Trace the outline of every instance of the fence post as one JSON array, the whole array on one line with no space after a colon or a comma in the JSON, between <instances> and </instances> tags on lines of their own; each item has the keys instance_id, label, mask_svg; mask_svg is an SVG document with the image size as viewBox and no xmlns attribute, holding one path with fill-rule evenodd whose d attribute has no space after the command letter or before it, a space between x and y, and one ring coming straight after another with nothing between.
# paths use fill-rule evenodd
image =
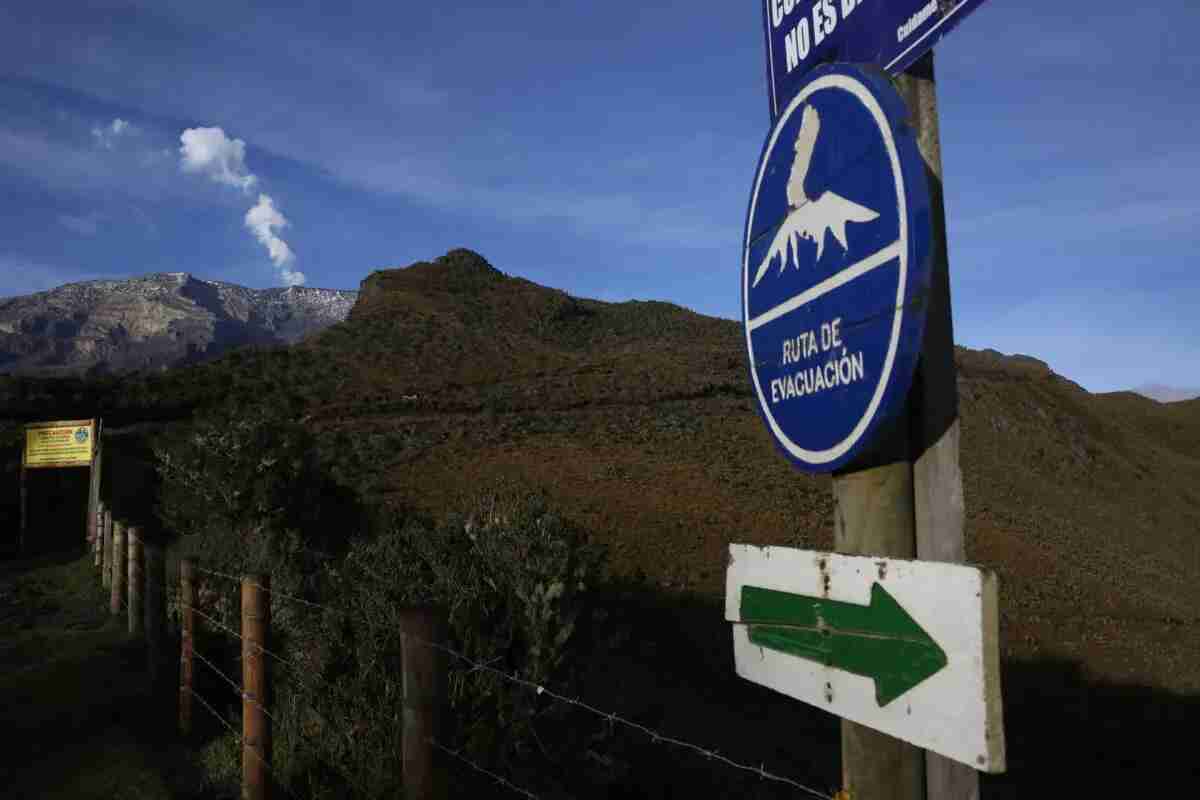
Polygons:
<instances>
[{"instance_id":1,"label":"fence post","mask_svg":"<svg viewBox=\"0 0 1200 800\"><path fill-rule=\"evenodd\" d=\"M187 557L180 562L181 647L180 672L179 727L181 735L190 736L192 729L192 695L193 679L194 625L195 617L193 609L196 602L196 594L194 580L195 561Z\"/></svg>"},{"instance_id":2,"label":"fence post","mask_svg":"<svg viewBox=\"0 0 1200 800\"><path fill-rule=\"evenodd\" d=\"M105 508L104 517L103 540L101 546L101 566L102 586L107 589L111 586L112 552L112 529L113 525L111 513L111 509Z\"/></svg>"},{"instance_id":3,"label":"fence post","mask_svg":"<svg viewBox=\"0 0 1200 800\"><path fill-rule=\"evenodd\" d=\"M267 643L270 621L270 578L266 575L246 575L241 580L241 622L243 677L243 709L242 800L266 800L268 794L269 772L272 746L270 721L263 711L269 700L269 688L266 662L263 650Z\"/></svg>"},{"instance_id":4,"label":"fence post","mask_svg":"<svg viewBox=\"0 0 1200 800\"><path fill-rule=\"evenodd\" d=\"M163 660L163 643L165 636L165 606L164 597L165 569L163 546L155 539L149 538L144 542L145 560L145 588L144 625L147 642L147 664L151 686L157 690L160 686Z\"/></svg>"},{"instance_id":5,"label":"fence post","mask_svg":"<svg viewBox=\"0 0 1200 800\"><path fill-rule=\"evenodd\" d=\"M143 562L144 552L141 528L130 525L127 530L128 548L128 604L128 633L132 636L140 636L144 633L143 616L144 566Z\"/></svg>"},{"instance_id":6,"label":"fence post","mask_svg":"<svg viewBox=\"0 0 1200 800\"><path fill-rule=\"evenodd\" d=\"M28 507L27 468L25 462L27 444L22 444L22 461L19 480L19 492L20 518L17 548L17 552L24 557L25 551L25 535L28 523Z\"/></svg>"},{"instance_id":7,"label":"fence post","mask_svg":"<svg viewBox=\"0 0 1200 800\"><path fill-rule=\"evenodd\" d=\"M110 613L114 616L121 614L126 565L125 526L124 521L114 519L113 524L111 562L111 580Z\"/></svg>"},{"instance_id":8,"label":"fence post","mask_svg":"<svg viewBox=\"0 0 1200 800\"><path fill-rule=\"evenodd\" d=\"M404 796L410 800L431 800L444 797L444 787L441 773L434 768L431 738L438 738L445 693L444 652L430 645L442 645L444 641L444 624L439 610L431 608L406 609L400 616L401 651L403 699L402 760Z\"/></svg>"},{"instance_id":9,"label":"fence post","mask_svg":"<svg viewBox=\"0 0 1200 800\"><path fill-rule=\"evenodd\" d=\"M95 516L93 521L91 542L93 547L94 565L97 569L102 568L102 551L104 524L104 501L98 501Z\"/></svg>"}]
</instances>

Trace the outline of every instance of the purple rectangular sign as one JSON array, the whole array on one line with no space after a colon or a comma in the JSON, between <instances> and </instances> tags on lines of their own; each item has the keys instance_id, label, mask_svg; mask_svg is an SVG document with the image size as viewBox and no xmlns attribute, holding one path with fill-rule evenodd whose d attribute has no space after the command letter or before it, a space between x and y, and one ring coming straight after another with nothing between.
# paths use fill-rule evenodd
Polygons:
<instances>
[{"instance_id":1,"label":"purple rectangular sign","mask_svg":"<svg viewBox=\"0 0 1200 800\"><path fill-rule=\"evenodd\" d=\"M798 91L807 72L817 65L833 61L874 64L892 74L898 73L914 62L979 5L984 0L763 0L764 26L766 41L769 104L773 121Z\"/></svg>"}]
</instances>

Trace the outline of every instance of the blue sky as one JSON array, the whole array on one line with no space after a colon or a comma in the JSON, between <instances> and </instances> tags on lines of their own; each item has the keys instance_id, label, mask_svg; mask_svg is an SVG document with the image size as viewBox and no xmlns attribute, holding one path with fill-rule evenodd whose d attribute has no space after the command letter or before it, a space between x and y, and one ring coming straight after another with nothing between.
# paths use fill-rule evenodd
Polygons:
<instances>
[{"instance_id":1,"label":"blue sky","mask_svg":"<svg viewBox=\"0 0 1200 800\"><path fill-rule=\"evenodd\" d=\"M176 270L261 288L304 277L310 286L354 288L370 270L428 260L458 245L476 249L501 270L584 297L667 300L712 315L738 319L741 227L768 118L760 6L756 2L562 3L267 3L91 0L87 5L6 0L0 14L0 296L36 291L69 281ZM1149 383L1200 387L1199 182L1200 8L1191 0L1149 4L989 0L939 45L936 53L956 337L960 344L1035 355L1093 392ZM205 127L212 131L185 153L182 132ZM246 213L271 198L249 225Z\"/></svg>"}]
</instances>

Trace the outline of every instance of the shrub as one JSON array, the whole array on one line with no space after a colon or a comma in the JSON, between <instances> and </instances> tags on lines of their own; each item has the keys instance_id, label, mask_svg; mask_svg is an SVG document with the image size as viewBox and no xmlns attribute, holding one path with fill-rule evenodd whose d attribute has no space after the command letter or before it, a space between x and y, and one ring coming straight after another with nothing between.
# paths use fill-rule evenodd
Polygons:
<instances>
[{"instance_id":1,"label":"shrub","mask_svg":"<svg viewBox=\"0 0 1200 800\"><path fill-rule=\"evenodd\" d=\"M399 790L403 692L399 616L414 605L443 608L448 621L448 646L472 662L447 657L451 726L443 733L447 747L464 747L472 759L501 769L539 762L568 763L587 749L578 742L585 734L566 722L567 707L474 664L482 664L532 683L572 691L587 643L595 586L603 579L604 555L586 535L553 511L539 493L507 484L473 498L457 513L438 521L395 513L373 519L356 508L327 477L308 433L300 426L254 409L244 413L218 412L199 419L185 434L154 448L162 481L158 513L165 525L181 534L174 555L199 557L202 568L236 576L250 571L272 575L272 650L275 775L311 797L394 797ZM237 629L237 582L203 575L200 605L221 624ZM213 786L228 784L230 741L208 746L203 759ZM207 655L236 677L236 649L220 650L214 641ZM285 595L317 603L323 610L295 602Z\"/></svg>"},{"instance_id":2,"label":"shrub","mask_svg":"<svg viewBox=\"0 0 1200 800\"><path fill-rule=\"evenodd\" d=\"M364 525L364 515L351 492L333 482L316 456L312 438L301 425L276 418L261 408L236 413L226 408L198 419L188 430L154 444L156 464L161 480L156 513L168 532L179 537L172 550L171 563L185 557L196 557L204 569L235 577L247 573L271 574L275 591L296 596L314 597L324 553L344 552L350 536ZM203 605L223 624L237 628L238 586L234 580L201 574ZM279 603L274 623L284 631L299 609ZM174 619L179 612L173 597L167 610Z\"/></svg>"},{"instance_id":3,"label":"shrub","mask_svg":"<svg viewBox=\"0 0 1200 800\"><path fill-rule=\"evenodd\" d=\"M398 785L402 703L400 615L409 607L433 605L445 610L449 625L448 646L471 661L446 656L452 727L445 733L447 746L464 747L473 759L497 768L537 760L560 761L575 757L583 750L564 720L566 707L474 664L483 664L538 685L570 688L578 679L579 656L590 639L583 629L590 620L592 591L602 576L603 554L586 536L549 509L542 496L509 486L477 498L464 513L451 515L440 524L411 519L396 522L386 533L354 545L343 562L327 570L327 593L336 611L308 618L304 632L296 631L293 643L307 673L316 679L289 687L302 696L297 707L310 709L298 723L311 729L307 750L318 750L315 761L338 766L347 783L366 797L393 793Z\"/></svg>"}]
</instances>

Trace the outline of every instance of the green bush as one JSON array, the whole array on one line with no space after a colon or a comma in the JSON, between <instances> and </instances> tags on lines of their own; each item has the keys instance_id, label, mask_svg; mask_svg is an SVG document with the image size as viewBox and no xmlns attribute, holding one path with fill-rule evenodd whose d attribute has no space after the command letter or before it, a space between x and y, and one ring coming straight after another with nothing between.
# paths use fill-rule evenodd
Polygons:
<instances>
[{"instance_id":1,"label":"green bush","mask_svg":"<svg viewBox=\"0 0 1200 800\"><path fill-rule=\"evenodd\" d=\"M572 693L588 643L596 585L604 579L604 553L581 531L553 512L540 494L509 485L480 495L439 522L395 513L375 519L355 508L348 514L303 428L261 412L212 414L197 421L185 435L155 447L162 484L158 513L166 527L181 534L173 557L196 556L202 568L235 577L250 571L272 576L271 667L273 671L274 771L293 790L314 797L394 797L399 791L403 698L400 617L415 605L442 609L448 624L447 646L470 660L445 656L450 708L443 743L496 770L549 762L561 765L581 756L583 731L566 720L569 707L496 674L493 670ZM222 625L238 629L237 581L202 573L201 607ZM228 784L230 741L209 745L202 760L213 786ZM214 640L206 656L236 678L236 641L221 649Z\"/></svg>"},{"instance_id":2,"label":"green bush","mask_svg":"<svg viewBox=\"0 0 1200 800\"><path fill-rule=\"evenodd\" d=\"M585 535L552 512L538 494L505 487L477 499L465 512L450 516L440 524L410 519L397 522L385 533L354 545L344 560L326 570L326 589L334 610L309 617L303 631L296 630L293 642L309 680L297 680L288 690L300 695L298 724L311 732L302 746L324 765L338 765L345 782L363 796L384 796L398 788L402 701L400 616L413 606L433 606L443 610L448 624L448 647L470 660L442 654L447 669L451 724L444 733L447 747L464 747L471 758L495 768L546 760L558 762L579 756L579 734L564 723L568 707L475 664L481 664L529 682L572 691L589 637L584 629L591 619L593 590L602 576L603 554Z\"/></svg>"}]
</instances>

